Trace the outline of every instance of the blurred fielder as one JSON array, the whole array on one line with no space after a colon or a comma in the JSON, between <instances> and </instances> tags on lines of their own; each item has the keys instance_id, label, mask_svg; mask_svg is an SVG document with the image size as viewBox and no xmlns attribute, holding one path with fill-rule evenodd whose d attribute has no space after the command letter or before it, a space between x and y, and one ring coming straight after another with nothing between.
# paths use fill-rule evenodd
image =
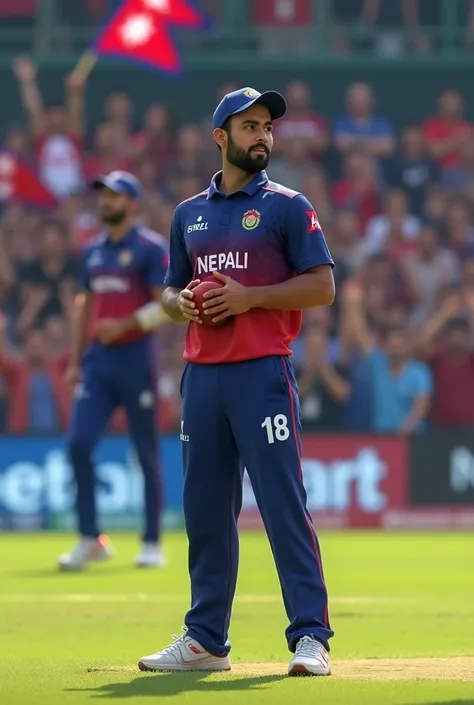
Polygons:
<instances>
[{"instance_id":1,"label":"blurred fielder","mask_svg":"<svg viewBox=\"0 0 474 705\"><path fill-rule=\"evenodd\" d=\"M62 569L81 570L89 561L109 559L114 552L107 537L102 534L97 518L95 477L92 456L95 447L117 406L125 407L130 432L144 476L145 523L142 546L136 561L137 566L160 566L164 560L160 542L161 481L158 465L155 422L157 385L154 330L169 319L162 308L161 299L167 263L167 253L164 241L160 236L137 224L135 220L141 189L140 182L130 173L117 171L93 182L93 186L99 193L99 210L106 232L85 250L73 320L73 341L67 380L75 390L75 399L69 439L69 453L77 488L78 542L70 552L59 557L59 565ZM83 355L87 337L89 343Z\"/></svg>"},{"instance_id":2,"label":"blurred fielder","mask_svg":"<svg viewBox=\"0 0 474 705\"><path fill-rule=\"evenodd\" d=\"M185 633L163 651L140 659L141 670L230 670L228 631L237 577L239 548L237 522L242 502L242 461L248 471L276 563L289 624L286 634L289 650L294 653L288 669L289 674L330 675L328 640L333 636L328 617L328 602L318 541L308 508L302 480L301 453L302 440L298 392L288 348L301 329L302 309L330 305L334 298L333 262L313 207L303 195L268 180L266 171L273 143L272 122L286 113L285 99L273 90L262 94L248 87L226 95L214 113L214 139L222 153L223 169L211 180L210 188L177 206L171 230L170 259L162 305L176 322L189 322L184 355L187 362L182 381L183 409L181 433L185 476L184 509L188 537L192 603L185 620ZM216 279L225 286L205 293L205 314L221 325L201 326L192 292L202 279Z\"/></svg>"}]
</instances>

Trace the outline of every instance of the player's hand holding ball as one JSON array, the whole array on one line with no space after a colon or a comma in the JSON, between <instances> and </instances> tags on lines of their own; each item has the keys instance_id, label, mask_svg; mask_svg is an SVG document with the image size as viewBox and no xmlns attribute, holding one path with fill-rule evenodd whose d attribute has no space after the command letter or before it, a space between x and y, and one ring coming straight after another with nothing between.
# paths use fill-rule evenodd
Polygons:
<instances>
[{"instance_id":1,"label":"player's hand holding ball","mask_svg":"<svg viewBox=\"0 0 474 705\"><path fill-rule=\"evenodd\" d=\"M215 271L213 272L215 279L219 284L217 287L214 285L207 291L203 295L203 313L202 317L207 325L217 325L223 322L230 317L244 313L249 310L252 306L250 298L250 289L227 276Z\"/></svg>"},{"instance_id":2,"label":"player's hand holding ball","mask_svg":"<svg viewBox=\"0 0 474 705\"><path fill-rule=\"evenodd\" d=\"M203 324L199 317L199 312L194 301L195 295L194 290L201 284L200 280L194 280L189 283L185 289L180 292L179 300L178 301L180 310L185 319L199 324Z\"/></svg>"}]
</instances>

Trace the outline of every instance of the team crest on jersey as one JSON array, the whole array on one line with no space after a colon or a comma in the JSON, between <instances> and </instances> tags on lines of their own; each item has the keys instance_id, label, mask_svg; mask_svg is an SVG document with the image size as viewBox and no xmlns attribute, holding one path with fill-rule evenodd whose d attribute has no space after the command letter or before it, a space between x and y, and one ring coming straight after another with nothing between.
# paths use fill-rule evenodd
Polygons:
<instances>
[{"instance_id":1,"label":"team crest on jersey","mask_svg":"<svg viewBox=\"0 0 474 705\"><path fill-rule=\"evenodd\" d=\"M122 266L126 266L130 264L132 260L133 256L132 252L129 250L125 250L120 253L119 258L119 262Z\"/></svg>"},{"instance_id":2,"label":"team crest on jersey","mask_svg":"<svg viewBox=\"0 0 474 705\"><path fill-rule=\"evenodd\" d=\"M259 97L260 93L254 89L250 88L248 88L244 91L244 95L249 98L255 98Z\"/></svg>"},{"instance_id":3,"label":"team crest on jersey","mask_svg":"<svg viewBox=\"0 0 474 705\"><path fill-rule=\"evenodd\" d=\"M244 214L242 219L242 223L243 227L247 230L252 230L256 228L259 224L261 219L261 215L259 211L254 209L251 209Z\"/></svg>"}]
</instances>

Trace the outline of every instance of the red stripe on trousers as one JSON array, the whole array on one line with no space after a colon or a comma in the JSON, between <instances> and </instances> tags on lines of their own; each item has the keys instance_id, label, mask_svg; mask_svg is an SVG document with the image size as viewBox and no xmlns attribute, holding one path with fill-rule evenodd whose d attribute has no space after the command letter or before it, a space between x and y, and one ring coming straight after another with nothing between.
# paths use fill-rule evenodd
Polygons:
<instances>
[{"instance_id":1,"label":"red stripe on trousers","mask_svg":"<svg viewBox=\"0 0 474 705\"><path fill-rule=\"evenodd\" d=\"M285 358L282 358L282 362L287 383L289 395L293 430L297 451L299 465L298 478L302 485L303 483L303 477L301 456L298 439L295 404L294 400L293 391L288 372ZM322 564L322 560L316 537L316 534L314 526L305 510L305 516L308 527L310 531L313 544L314 551L318 565L320 577L327 594L327 588L325 582ZM329 623L327 601L324 616L324 625L327 627Z\"/></svg>"}]
</instances>

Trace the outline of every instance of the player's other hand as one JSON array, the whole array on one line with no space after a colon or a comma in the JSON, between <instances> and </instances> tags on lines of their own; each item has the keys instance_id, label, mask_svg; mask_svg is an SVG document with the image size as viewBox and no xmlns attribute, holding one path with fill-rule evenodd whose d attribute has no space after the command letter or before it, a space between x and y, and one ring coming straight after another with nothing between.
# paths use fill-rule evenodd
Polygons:
<instances>
[{"instance_id":1,"label":"player's other hand","mask_svg":"<svg viewBox=\"0 0 474 705\"><path fill-rule=\"evenodd\" d=\"M81 369L76 365L69 365L66 369L64 376L65 381L68 388L71 393L75 393L74 392L78 384L80 384L82 378Z\"/></svg>"},{"instance_id":2,"label":"player's other hand","mask_svg":"<svg viewBox=\"0 0 474 705\"><path fill-rule=\"evenodd\" d=\"M202 322L199 318L198 312L193 301L194 296L193 289L201 283L200 280L193 280L188 284L186 288L181 291L179 297L178 302L180 310L184 318L202 325Z\"/></svg>"},{"instance_id":3,"label":"player's other hand","mask_svg":"<svg viewBox=\"0 0 474 705\"><path fill-rule=\"evenodd\" d=\"M223 287L206 292L202 297L206 300L203 305L204 315L212 316L212 321L218 323L232 316L244 313L252 307L250 296L249 288L237 282L231 278L214 271L213 275L225 285Z\"/></svg>"},{"instance_id":4,"label":"player's other hand","mask_svg":"<svg viewBox=\"0 0 474 705\"><path fill-rule=\"evenodd\" d=\"M119 339L130 330L129 322L127 320L113 319L102 319L97 322L96 327L96 334L101 343L105 345L111 344Z\"/></svg>"}]
</instances>

